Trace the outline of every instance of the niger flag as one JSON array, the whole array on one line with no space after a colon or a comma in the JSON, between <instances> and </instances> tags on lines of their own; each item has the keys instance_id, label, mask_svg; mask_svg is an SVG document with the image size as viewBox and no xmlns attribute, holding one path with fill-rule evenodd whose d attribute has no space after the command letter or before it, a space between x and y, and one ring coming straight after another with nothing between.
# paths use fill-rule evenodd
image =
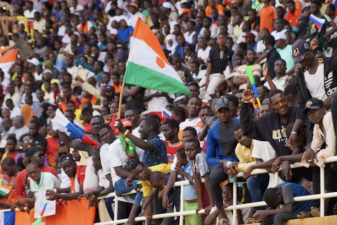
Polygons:
<instances>
[{"instance_id":1,"label":"niger flag","mask_svg":"<svg viewBox=\"0 0 337 225\"><path fill-rule=\"evenodd\" d=\"M131 45L131 48L126 70L124 77L124 83L136 85L146 88L161 91L167 93L179 93L190 94L189 89L183 84L181 79L177 73L168 62L160 44L155 35L145 23L139 18L138 19L135 28Z\"/></svg>"},{"instance_id":2,"label":"niger flag","mask_svg":"<svg viewBox=\"0 0 337 225\"><path fill-rule=\"evenodd\" d=\"M10 69L15 62L16 58L17 58L18 50L16 49L13 50L9 52L6 52L4 55L0 56L0 67L2 71L3 71L5 75L8 74L9 69ZM11 48L12 47L7 47L2 49L0 47L0 54L1 54L7 50Z\"/></svg>"}]
</instances>

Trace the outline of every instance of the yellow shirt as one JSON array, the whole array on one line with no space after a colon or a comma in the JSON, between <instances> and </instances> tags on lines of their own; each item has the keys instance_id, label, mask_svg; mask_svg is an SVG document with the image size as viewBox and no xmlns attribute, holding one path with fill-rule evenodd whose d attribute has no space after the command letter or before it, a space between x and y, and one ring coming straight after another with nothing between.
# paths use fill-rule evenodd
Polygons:
<instances>
[{"instance_id":1,"label":"yellow shirt","mask_svg":"<svg viewBox=\"0 0 337 225\"><path fill-rule=\"evenodd\" d=\"M244 172L249 166L254 165L255 165L255 158L252 157L252 151L254 144L253 139L250 148L248 148L238 143L236 147L235 152L236 155L239 160L238 167L238 171L240 172Z\"/></svg>"},{"instance_id":2,"label":"yellow shirt","mask_svg":"<svg viewBox=\"0 0 337 225\"><path fill-rule=\"evenodd\" d=\"M161 164L154 166L148 168L153 172L157 172L156 171L160 172L164 174L166 173L170 173L171 171L171 166L173 165L165 164ZM144 180L146 181L141 181L141 183L143 191L143 196L146 197L150 195L152 191L152 185L151 185L149 180Z\"/></svg>"},{"instance_id":3,"label":"yellow shirt","mask_svg":"<svg viewBox=\"0 0 337 225\"><path fill-rule=\"evenodd\" d=\"M80 117L82 110L78 109L76 109L74 113L76 117L77 120L82 124L83 124L83 120L80 119Z\"/></svg>"}]
</instances>

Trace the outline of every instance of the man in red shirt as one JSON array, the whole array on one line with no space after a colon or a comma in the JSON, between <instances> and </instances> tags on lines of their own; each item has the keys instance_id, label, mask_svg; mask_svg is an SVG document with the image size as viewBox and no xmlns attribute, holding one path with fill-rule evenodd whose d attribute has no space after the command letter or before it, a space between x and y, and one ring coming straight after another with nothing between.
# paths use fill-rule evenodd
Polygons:
<instances>
[{"instance_id":1,"label":"man in red shirt","mask_svg":"<svg viewBox=\"0 0 337 225\"><path fill-rule=\"evenodd\" d=\"M298 18L302 11L302 9L296 9L294 1L288 1L287 4L288 14L287 12L286 18L285 18L292 27L293 29L293 31L298 32L298 28L297 27L300 23L299 24Z\"/></svg>"},{"instance_id":2,"label":"man in red shirt","mask_svg":"<svg viewBox=\"0 0 337 225\"><path fill-rule=\"evenodd\" d=\"M19 172L16 178L15 183L15 197L17 200L28 197L31 197L28 189L30 188L29 181L27 174L27 170L26 169L20 172ZM58 178L57 173L55 168L47 166L44 166L44 158L45 156L41 149L37 147L33 147L28 149L27 149L25 158L26 157L28 157L30 162L34 162L38 163L41 169L41 172L49 172L53 174L54 176Z\"/></svg>"},{"instance_id":3,"label":"man in red shirt","mask_svg":"<svg viewBox=\"0 0 337 225\"><path fill-rule=\"evenodd\" d=\"M56 162L55 160L58 152L59 146L59 141L60 139L57 132L56 132L52 129L51 125L48 125L47 129L50 136L46 138L47 144L45 151L46 156L47 154L48 163L53 167L55 167L57 163Z\"/></svg>"},{"instance_id":4,"label":"man in red shirt","mask_svg":"<svg viewBox=\"0 0 337 225\"><path fill-rule=\"evenodd\" d=\"M178 149L184 146L183 142L179 140L178 134L179 130L179 125L177 121L173 119L167 119L163 124L161 127L161 129L163 132L164 136L166 140L165 143L167 151L168 163L172 165L174 157Z\"/></svg>"}]
</instances>

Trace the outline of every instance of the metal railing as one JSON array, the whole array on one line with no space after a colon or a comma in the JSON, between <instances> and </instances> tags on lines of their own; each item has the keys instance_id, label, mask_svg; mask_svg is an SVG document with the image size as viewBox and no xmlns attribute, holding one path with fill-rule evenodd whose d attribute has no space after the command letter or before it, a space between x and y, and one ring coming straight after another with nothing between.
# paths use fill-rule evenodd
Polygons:
<instances>
[{"instance_id":1,"label":"metal railing","mask_svg":"<svg viewBox=\"0 0 337 225\"><path fill-rule=\"evenodd\" d=\"M320 171L320 194L297 197L294 198L295 202L320 199L320 216L324 217L325 201L323 201L327 198L337 197L337 192L325 193L325 179L324 174L325 168L321 166ZM162 218L175 217L179 216L180 220L179 224L183 225L183 220L184 216L197 214L195 211L183 211L183 204L184 188L181 188L180 199L180 211L161 214L153 215L152 219L158 219ZM237 218L237 209L249 208L254 207L265 206L266 204L264 201L237 205L237 201L233 201L233 205L229 207L225 208L225 210L233 210L233 218ZM115 198L114 213L114 220L112 221L97 223L94 225L103 225L120 224L125 223L128 219L117 220L118 210L118 200L119 199ZM265 169L256 169L250 174L253 175L268 173ZM325 163L337 162L337 155L329 158L325 159ZM190 185L188 181L180 181L175 183L175 187L187 185ZM291 165L291 168L295 168L304 167L302 163L296 163ZM98 199L102 199L110 197L116 197L115 193L111 193ZM233 188L233 199L237 199L237 188ZM144 221L147 219L143 216L141 217L136 217L134 221ZM243 173L241 172L237 174L237 177L242 177ZM233 184L234 187L238 186L236 180ZM234 219L234 225L237 225L237 221L238 220ZM200 214L204 213L204 210L200 210L199 213ZM133 191L126 194L132 194L137 192Z\"/></svg>"},{"instance_id":2,"label":"metal railing","mask_svg":"<svg viewBox=\"0 0 337 225\"><path fill-rule=\"evenodd\" d=\"M325 179L324 174L325 168L320 166L320 194L297 197L294 198L295 202L320 199L320 216L324 218L325 211L324 213L325 205L325 199L330 198L337 197L337 192L325 193ZM152 219L158 219L171 217L175 217L179 216L180 218L179 224L183 225L183 220L184 216L197 214L194 210L192 211L183 211L184 193L184 188L181 188L180 199L180 211L161 214L153 215ZM114 212L114 220L106 222L95 223L95 225L112 225L125 223L128 220L126 219L117 220L118 210L118 199L114 193L110 194L99 198L100 199L104 199L110 197L115 197ZM237 201L233 201L233 205L224 209L227 211L232 210L233 212L233 218L237 217L236 209L241 209L254 207L265 206L266 204L264 201L237 205ZM256 169L250 174L253 175L268 173L265 169ZM188 181L178 181L180 182L175 182L174 186L177 187L181 186L190 185ZM325 163L337 162L337 155L329 158L325 159ZM296 168L303 167L303 164L299 163L291 164L291 168ZM237 188L233 188L233 199L237 199ZM143 216L141 217L136 217L134 221L144 221L147 219ZM242 177L243 173L241 172L237 174L237 177ZM232 183L234 187L237 187L237 183L236 181ZM133 191L126 194L127 195L136 193L138 192ZM200 214L204 213L204 209L197 212ZM0 210L2 212L10 211L10 208L5 210ZM237 225L237 221L238 220L234 219L234 225Z\"/></svg>"}]
</instances>

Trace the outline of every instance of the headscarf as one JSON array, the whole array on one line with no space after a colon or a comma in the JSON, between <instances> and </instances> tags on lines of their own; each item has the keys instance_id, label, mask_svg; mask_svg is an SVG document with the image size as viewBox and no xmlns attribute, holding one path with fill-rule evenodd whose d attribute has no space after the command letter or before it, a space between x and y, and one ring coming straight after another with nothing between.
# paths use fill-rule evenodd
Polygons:
<instances>
[{"instance_id":1,"label":"headscarf","mask_svg":"<svg viewBox=\"0 0 337 225\"><path fill-rule=\"evenodd\" d=\"M47 126L48 122L47 122L49 117L46 112L47 112L48 108L51 104L50 103L46 103L46 102L41 105L42 110L42 114L39 119L40 127Z\"/></svg>"},{"instance_id":2,"label":"headscarf","mask_svg":"<svg viewBox=\"0 0 337 225\"><path fill-rule=\"evenodd\" d=\"M50 60L46 60L44 63L45 66L48 66L48 69L51 70L52 73L54 68L54 63Z\"/></svg>"},{"instance_id":3,"label":"headscarf","mask_svg":"<svg viewBox=\"0 0 337 225\"><path fill-rule=\"evenodd\" d=\"M166 36L166 44L167 50L173 52L175 49L177 45L176 36L172 34L170 34ZM173 41L173 43L171 46L168 41L171 40Z\"/></svg>"},{"instance_id":4,"label":"headscarf","mask_svg":"<svg viewBox=\"0 0 337 225\"><path fill-rule=\"evenodd\" d=\"M32 116L36 116L35 115L30 105L26 104L22 106L21 109L22 115L24 118L24 122L25 126L27 126L28 128L30 120Z\"/></svg>"}]
</instances>

